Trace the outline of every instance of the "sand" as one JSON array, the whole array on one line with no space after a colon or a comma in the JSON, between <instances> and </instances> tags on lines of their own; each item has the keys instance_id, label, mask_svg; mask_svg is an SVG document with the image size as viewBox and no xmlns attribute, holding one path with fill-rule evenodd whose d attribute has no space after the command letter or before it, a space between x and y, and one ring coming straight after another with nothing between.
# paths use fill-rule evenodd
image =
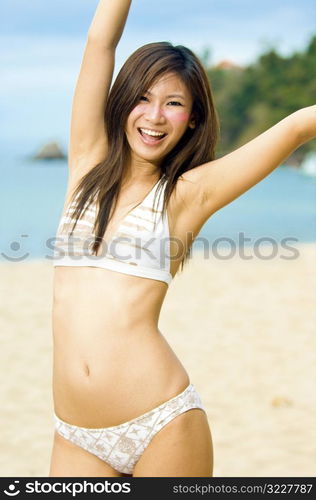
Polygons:
<instances>
[{"instance_id":1,"label":"sand","mask_svg":"<svg viewBox=\"0 0 316 500\"><path fill-rule=\"evenodd\" d=\"M247 261L237 255L230 259L204 258L196 250L184 271L176 276L169 289L160 317L159 327L185 366L206 407L212 432L214 448L214 477L233 477L316 476L316 307L316 243L296 245L298 257L293 260L286 260L279 257L290 253L280 250L274 259L262 260L249 251L253 258ZM1 409L0 466L1 476L48 476L53 430L53 406L51 390L52 362L52 337L51 320L53 269L49 260L14 263L0 262Z\"/></svg>"}]
</instances>

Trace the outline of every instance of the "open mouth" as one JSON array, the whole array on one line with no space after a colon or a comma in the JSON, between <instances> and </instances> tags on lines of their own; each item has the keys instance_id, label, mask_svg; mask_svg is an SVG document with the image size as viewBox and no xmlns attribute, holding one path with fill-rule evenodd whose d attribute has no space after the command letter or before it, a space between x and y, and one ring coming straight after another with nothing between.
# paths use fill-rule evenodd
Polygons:
<instances>
[{"instance_id":1,"label":"open mouth","mask_svg":"<svg viewBox=\"0 0 316 500\"><path fill-rule=\"evenodd\" d=\"M146 144L157 144L161 142L167 135L167 133L155 133L148 131L146 133L145 129L141 128L138 128L137 130L143 139Z\"/></svg>"}]
</instances>

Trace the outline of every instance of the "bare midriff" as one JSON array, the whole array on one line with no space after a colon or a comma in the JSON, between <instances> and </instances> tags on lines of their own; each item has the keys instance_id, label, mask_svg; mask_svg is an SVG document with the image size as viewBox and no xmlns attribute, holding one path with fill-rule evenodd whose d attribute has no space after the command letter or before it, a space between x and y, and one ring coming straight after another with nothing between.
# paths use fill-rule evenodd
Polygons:
<instances>
[{"instance_id":1,"label":"bare midriff","mask_svg":"<svg viewBox=\"0 0 316 500\"><path fill-rule=\"evenodd\" d=\"M54 344L53 383L54 409L59 418L74 425L94 428L118 425L143 414L180 393L189 385L189 375L158 328L158 323L161 307L168 288L167 284L161 281L129 275L95 267L70 267L56 266L54 270L54 295L52 320Z\"/></svg>"}]
</instances>

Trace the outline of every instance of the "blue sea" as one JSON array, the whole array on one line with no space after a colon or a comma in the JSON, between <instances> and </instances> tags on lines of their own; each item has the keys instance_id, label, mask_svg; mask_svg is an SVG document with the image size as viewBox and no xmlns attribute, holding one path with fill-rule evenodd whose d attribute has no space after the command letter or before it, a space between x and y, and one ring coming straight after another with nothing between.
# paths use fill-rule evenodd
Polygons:
<instances>
[{"instance_id":1,"label":"blue sea","mask_svg":"<svg viewBox=\"0 0 316 500\"><path fill-rule=\"evenodd\" d=\"M238 247L242 244L247 247L263 244L274 245L286 240L293 246L300 243L316 241L316 178L310 177L296 169L291 167L280 166L267 177L248 191L213 215L204 225L195 241L193 248L205 248L205 241L209 242L209 248L228 248L228 255L233 247ZM0 241L0 260L14 262L26 261L40 258L51 259L53 251L53 240L55 236L64 201L68 178L67 163L63 161L30 161L27 156L35 150L24 145L20 152L18 148L4 148L2 152L0 195L1 204L0 226L1 230Z\"/></svg>"}]
</instances>

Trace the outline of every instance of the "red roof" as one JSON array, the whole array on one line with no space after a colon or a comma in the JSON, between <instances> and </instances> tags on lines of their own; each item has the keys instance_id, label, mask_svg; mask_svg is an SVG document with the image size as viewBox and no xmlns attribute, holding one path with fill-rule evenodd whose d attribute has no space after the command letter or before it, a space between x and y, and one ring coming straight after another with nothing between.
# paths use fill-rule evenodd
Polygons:
<instances>
[{"instance_id":1,"label":"red roof","mask_svg":"<svg viewBox=\"0 0 316 500\"><path fill-rule=\"evenodd\" d=\"M241 68L242 67L236 64L231 61L227 60L222 60L215 66L216 68L225 69L237 68Z\"/></svg>"}]
</instances>

